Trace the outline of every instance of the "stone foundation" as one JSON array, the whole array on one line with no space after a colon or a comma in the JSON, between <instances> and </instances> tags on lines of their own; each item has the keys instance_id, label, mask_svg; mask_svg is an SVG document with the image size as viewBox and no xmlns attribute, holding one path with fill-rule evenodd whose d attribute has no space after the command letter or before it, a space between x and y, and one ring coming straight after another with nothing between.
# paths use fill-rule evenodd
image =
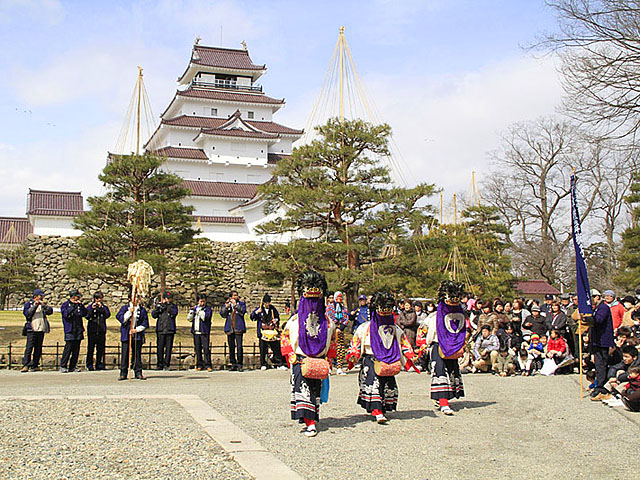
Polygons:
<instances>
[{"instance_id":1,"label":"stone foundation","mask_svg":"<svg viewBox=\"0 0 640 480\"><path fill-rule=\"evenodd\" d=\"M95 279L75 279L69 277L66 266L69 259L73 258L72 250L77 242L74 238L55 236L39 236L31 234L24 242L34 258L33 271L37 286L47 293L47 303L53 306L58 306L68 299L68 292L76 287L83 295L83 301L89 302L97 289L104 293L106 303L113 306L125 304L127 300L128 290L126 286ZM267 288L255 282L249 282L246 277L249 255L246 243L234 243L212 242L215 262L221 275L217 282L201 285L200 290L207 294L209 303L216 306L223 304L231 290L237 290L241 298L246 297L249 309L259 306L263 295L267 292L272 296L273 302L278 309L283 309L285 301L289 299L288 284L279 289ZM167 290L174 294L174 301L179 305L185 307L196 303L191 286L182 284L175 273L167 273ZM30 297L32 292L25 292L24 295L10 299L10 307L19 306ZM155 276L152 281L151 289L152 295L159 295L159 276ZM167 256L175 258L177 252L169 252Z\"/></svg>"}]
</instances>

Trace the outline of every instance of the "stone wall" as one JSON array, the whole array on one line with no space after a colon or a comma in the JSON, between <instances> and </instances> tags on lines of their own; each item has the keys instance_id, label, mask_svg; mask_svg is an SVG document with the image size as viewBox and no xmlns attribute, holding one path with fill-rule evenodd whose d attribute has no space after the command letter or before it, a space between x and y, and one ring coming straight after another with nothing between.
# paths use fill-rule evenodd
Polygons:
<instances>
[{"instance_id":1,"label":"stone wall","mask_svg":"<svg viewBox=\"0 0 640 480\"><path fill-rule=\"evenodd\" d=\"M96 279L77 279L69 277L66 266L68 260L73 257L72 249L75 245L75 238L53 236L39 236L31 234L24 242L34 258L33 271L37 285L46 292L48 305L60 306L68 297L70 290L77 288L83 295L83 300L88 302L96 290L101 290L104 294L106 303L114 306L126 303L128 292L127 286L114 283L109 283ZM279 289L267 288L257 283L248 281L246 277L249 256L246 243L234 243L212 242L215 262L219 268L220 276L219 282L206 284L200 289L207 294L210 305L219 305L225 300L231 290L237 290L241 297L247 298L249 308L258 306L265 292L270 293L277 308L282 309L289 296L287 285ZM195 300L191 287L180 283L178 275L169 273L167 277L167 290L173 293L176 303L182 306L192 305ZM26 298L30 298L31 292L25 292L25 296L11 299L11 305L21 304ZM153 279L151 288L152 294L159 294L159 276ZM175 252L169 252L169 256L175 257Z\"/></svg>"}]
</instances>

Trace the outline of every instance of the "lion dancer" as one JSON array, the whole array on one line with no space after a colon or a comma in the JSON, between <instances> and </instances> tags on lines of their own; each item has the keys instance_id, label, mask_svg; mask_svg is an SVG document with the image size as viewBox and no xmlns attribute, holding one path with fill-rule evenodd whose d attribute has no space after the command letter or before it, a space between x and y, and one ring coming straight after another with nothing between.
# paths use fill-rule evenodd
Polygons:
<instances>
[{"instance_id":1,"label":"lion dancer","mask_svg":"<svg viewBox=\"0 0 640 480\"><path fill-rule=\"evenodd\" d=\"M451 281L442 281L438 293L438 304L436 316L430 318L427 330L426 347L430 351L431 371L431 397L437 405L441 412L446 415L453 415L454 413L449 404L450 399L464 397L464 390L458 360L464 353L464 348L467 337L467 320L459 301L464 292L464 285L460 283Z\"/></svg>"},{"instance_id":2,"label":"lion dancer","mask_svg":"<svg viewBox=\"0 0 640 480\"><path fill-rule=\"evenodd\" d=\"M371 320L360 325L355 332L347 356L350 370L360 358L362 365L359 374L359 394L357 403L375 418L378 424L384 424L388 421L384 414L397 409L398 395L398 389L395 377L400 371L402 367L409 371L413 366L414 353L406 336L401 328L395 324L393 315L394 297L390 292L377 292L373 297L371 303ZM418 372L414 367L413 371Z\"/></svg>"},{"instance_id":3,"label":"lion dancer","mask_svg":"<svg viewBox=\"0 0 640 480\"><path fill-rule=\"evenodd\" d=\"M317 435L316 423L318 423L322 384L329 374L330 362L336 355L335 324L326 318L324 298L326 293L327 284L323 275L313 271L309 271L302 274L296 281L296 286L300 299L297 313L290 318L281 335L281 351L291 369L291 418L305 424L304 435L312 438Z\"/></svg>"}]
</instances>

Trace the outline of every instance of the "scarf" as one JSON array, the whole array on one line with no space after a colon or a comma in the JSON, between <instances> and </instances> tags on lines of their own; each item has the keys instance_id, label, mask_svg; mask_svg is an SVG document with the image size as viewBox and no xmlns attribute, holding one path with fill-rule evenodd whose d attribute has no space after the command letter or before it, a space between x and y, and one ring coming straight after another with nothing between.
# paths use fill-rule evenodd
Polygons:
<instances>
[{"instance_id":1,"label":"scarf","mask_svg":"<svg viewBox=\"0 0 640 480\"><path fill-rule=\"evenodd\" d=\"M324 298L310 298L302 297L299 302L298 315L298 344L305 355L312 357L316 357L320 355L326 347L328 334L328 326L325 314Z\"/></svg>"},{"instance_id":2,"label":"scarf","mask_svg":"<svg viewBox=\"0 0 640 480\"><path fill-rule=\"evenodd\" d=\"M466 334L466 320L463 309L460 305L448 305L443 301L438 303L436 318L436 329L439 346L444 357L452 355L460 350L464 345Z\"/></svg>"},{"instance_id":3,"label":"scarf","mask_svg":"<svg viewBox=\"0 0 640 480\"><path fill-rule=\"evenodd\" d=\"M390 364L400 360L400 349L395 334L395 324L393 315L381 316L375 310L372 314L372 319L370 325L370 337L371 347L374 355L377 360Z\"/></svg>"}]
</instances>

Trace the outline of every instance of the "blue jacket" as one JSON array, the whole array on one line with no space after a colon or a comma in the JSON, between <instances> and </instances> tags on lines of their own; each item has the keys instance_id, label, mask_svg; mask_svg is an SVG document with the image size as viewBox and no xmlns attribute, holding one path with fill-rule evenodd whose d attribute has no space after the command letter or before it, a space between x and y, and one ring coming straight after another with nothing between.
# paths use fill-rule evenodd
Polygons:
<instances>
[{"instance_id":1,"label":"blue jacket","mask_svg":"<svg viewBox=\"0 0 640 480\"><path fill-rule=\"evenodd\" d=\"M603 347L614 347L613 323L610 308L604 301L601 301L596 308L594 315L594 324L591 328L591 343L596 346Z\"/></svg>"},{"instance_id":2,"label":"blue jacket","mask_svg":"<svg viewBox=\"0 0 640 480\"><path fill-rule=\"evenodd\" d=\"M170 334L176 332L176 318L178 314L178 308L175 304L171 303L161 303L156 306L151 313L153 318L157 319L155 329L157 334Z\"/></svg>"},{"instance_id":3,"label":"blue jacket","mask_svg":"<svg viewBox=\"0 0 640 480\"><path fill-rule=\"evenodd\" d=\"M235 328L233 327L232 318L232 308L225 303L222 307L220 313L221 316L226 319L224 330L225 334L238 333L246 333L246 327L244 315L246 314L246 303L243 301L238 301L235 310L236 314L235 317Z\"/></svg>"},{"instance_id":4,"label":"blue jacket","mask_svg":"<svg viewBox=\"0 0 640 480\"><path fill-rule=\"evenodd\" d=\"M86 316L88 320L87 325L87 333L89 334L106 333L107 330L106 319L110 317L111 313L109 309L105 304L100 307L94 308L92 303L87 308L87 314Z\"/></svg>"},{"instance_id":5,"label":"blue jacket","mask_svg":"<svg viewBox=\"0 0 640 480\"><path fill-rule=\"evenodd\" d=\"M27 324L27 331L33 331L31 323L32 318L37 308L37 305L32 299L24 304L23 311ZM43 309L43 317L47 320L47 316L53 314L53 309L49 306L45 306Z\"/></svg>"},{"instance_id":6,"label":"blue jacket","mask_svg":"<svg viewBox=\"0 0 640 480\"><path fill-rule=\"evenodd\" d=\"M70 301L66 301L61 306L62 319L64 330L64 337L65 341L78 340L82 340L84 337L84 331L83 318L87 316L87 308L81 303L73 303Z\"/></svg>"},{"instance_id":7,"label":"blue jacket","mask_svg":"<svg viewBox=\"0 0 640 480\"><path fill-rule=\"evenodd\" d=\"M366 304L365 306L360 306L356 309L351 312L349 316L351 321L353 322L352 329L352 333L356 331L356 330L361 324L365 323L370 320L369 315L369 308Z\"/></svg>"},{"instance_id":8,"label":"blue jacket","mask_svg":"<svg viewBox=\"0 0 640 480\"><path fill-rule=\"evenodd\" d=\"M202 310L204 311L204 319L200 321L200 335L209 335L211 330L211 326L212 310L209 306L205 306ZM187 319L192 323L191 329L191 333L195 335L195 317L197 306L190 309Z\"/></svg>"},{"instance_id":9,"label":"blue jacket","mask_svg":"<svg viewBox=\"0 0 640 480\"><path fill-rule=\"evenodd\" d=\"M266 323L268 322L266 314L264 307L259 307L254 310L250 315L250 319L257 322L257 336L260 340L261 336L261 332L263 327L268 330L278 330L279 328L280 318L278 310L272 305L270 305L269 309L271 312L271 324L269 325Z\"/></svg>"},{"instance_id":10,"label":"blue jacket","mask_svg":"<svg viewBox=\"0 0 640 480\"><path fill-rule=\"evenodd\" d=\"M125 342L129 341L129 332L131 324L131 318L124 319L130 307L128 304L121 307L119 311L116 315L116 319L121 323L120 333L121 331L121 342ZM149 326L148 315L146 310L144 307L140 306L138 310L138 314L136 316L135 327L141 326L145 327L145 331ZM144 343L145 339L144 331L135 334L135 340Z\"/></svg>"}]
</instances>

